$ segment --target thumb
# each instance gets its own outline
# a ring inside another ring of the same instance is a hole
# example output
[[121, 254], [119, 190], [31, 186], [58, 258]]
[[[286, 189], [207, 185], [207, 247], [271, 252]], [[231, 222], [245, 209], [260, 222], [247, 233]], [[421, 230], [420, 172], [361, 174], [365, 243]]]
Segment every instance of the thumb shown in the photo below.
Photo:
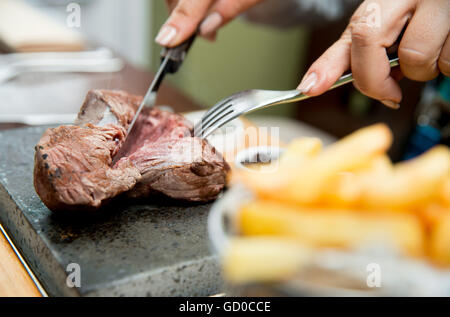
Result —
[[182, 43], [185, 40], [194, 33], [199, 23], [203, 19], [213, 0], [180, 0], [175, 7], [168, 19], [161, 28], [155, 39], [156, 42], [162, 46], [172, 47]]

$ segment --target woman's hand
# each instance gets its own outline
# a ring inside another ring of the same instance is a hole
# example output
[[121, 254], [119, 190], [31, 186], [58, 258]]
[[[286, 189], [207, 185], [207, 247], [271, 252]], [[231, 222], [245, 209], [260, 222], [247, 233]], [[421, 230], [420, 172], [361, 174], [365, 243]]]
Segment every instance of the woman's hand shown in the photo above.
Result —
[[[328, 90], [337, 79], [347, 70], [351, 68], [355, 80], [354, 84], [356, 88], [366, 95], [379, 100], [389, 107], [398, 108], [402, 97], [401, 91], [397, 82], [403, 75], [413, 80], [420, 81], [428, 81], [442, 73], [446, 76], [450, 76], [450, 0], [365, 0], [354, 14], [348, 26], [339, 40], [335, 43], [317, 60], [313, 64], [307, 72], [298, 88], [305, 91], [309, 96], [315, 96], [323, 93]], [[398, 53], [400, 64], [400, 69], [390, 69], [386, 49], [394, 44], [405, 26], [407, 26], [398, 48]]]
[[214, 39], [216, 31], [222, 26], [235, 17], [262, 0], [166, 0], [172, 14], [161, 28], [155, 40], [159, 45], [170, 47], [180, 44], [196, 31], [197, 28], [200, 24], [199, 31], [200, 35], [210, 39]]

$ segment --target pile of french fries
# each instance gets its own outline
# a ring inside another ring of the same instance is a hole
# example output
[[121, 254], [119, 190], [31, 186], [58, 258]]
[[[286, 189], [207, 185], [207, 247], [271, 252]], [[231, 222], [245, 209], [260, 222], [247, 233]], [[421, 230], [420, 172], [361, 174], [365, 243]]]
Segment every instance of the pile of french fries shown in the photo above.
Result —
[[315, 138], [301, 138], [291, 143], [277, 162], [267, 170], [272, 172], [249, 170], [238, 171], [233, 177], [233, 181], [244, 183], [254, 194], [255, 199], [245, 204], [240, 208], [236, 221], [241, 235], [234, 239], [224, 256], [224, 272], [226, 277], [233, 282], [280, 279], [296, 271], [308, 256], [309, 250], [326, 247], [350, 249], [372, 243], [382, 243], [407, 256], [428, 258], [433, 264], [440, 266], [450, 266], [450, 149], [444, 146], [437, 146], [417, 158], [396, 164], [392, 163], [386, 153], [392, 142], [392, 133], [385, 124], [377, 124], [360, 130], [323, 149], [320, 140]]

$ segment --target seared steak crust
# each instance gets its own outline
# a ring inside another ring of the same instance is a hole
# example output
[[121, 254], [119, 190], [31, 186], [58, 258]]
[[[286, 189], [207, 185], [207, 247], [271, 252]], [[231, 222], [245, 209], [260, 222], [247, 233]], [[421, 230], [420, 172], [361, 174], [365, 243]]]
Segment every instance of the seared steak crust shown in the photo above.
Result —
[[162, 194], [172, 198], [193, 201], [206, 201], [215, 199], [225, 185], [227, 172], [230, 168], [221, 155], [205, 140], [192, 137], [192, 125], [182, 116], [154, 108], [139, 117], [138, 134], [130, 136], [133, 141], [129, 147], [120, 151], [121, 158], [113, 165], [113, 157], [117, 154], [125, 139], [127, 129], [142, 98], [119, 91], [93, 90], [88, 93], [75, 124], [47, 130], [37, 145], [35, 155], [34, 182], [36, 192], [50, 210], [85, 209], [96, 209], [114, 197], [125, 192], [131, 197], [146, 197], [156, 194]]

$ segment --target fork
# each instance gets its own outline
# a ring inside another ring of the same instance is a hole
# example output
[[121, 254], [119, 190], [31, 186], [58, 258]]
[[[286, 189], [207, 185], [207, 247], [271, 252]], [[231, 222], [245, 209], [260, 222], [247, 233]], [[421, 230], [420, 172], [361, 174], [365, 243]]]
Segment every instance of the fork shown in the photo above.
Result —
[[[205, 138], [217, 129], [234, 119], [242, 115], [264, 108], [276, 105], [300, 101], [310, 98], [299, 90], [276, 91], [270, 90], [259, 90], [253, 89], [239, 92], [220, 101], [205, 113], [201, 120], [194, 126], [194, 136]], [[352, 73], [341, 76], [329, 89], [330, 90], [354, 81]], [[397, 57], [389, 60], [391, 68], [399, 65], [399, 59]]]

